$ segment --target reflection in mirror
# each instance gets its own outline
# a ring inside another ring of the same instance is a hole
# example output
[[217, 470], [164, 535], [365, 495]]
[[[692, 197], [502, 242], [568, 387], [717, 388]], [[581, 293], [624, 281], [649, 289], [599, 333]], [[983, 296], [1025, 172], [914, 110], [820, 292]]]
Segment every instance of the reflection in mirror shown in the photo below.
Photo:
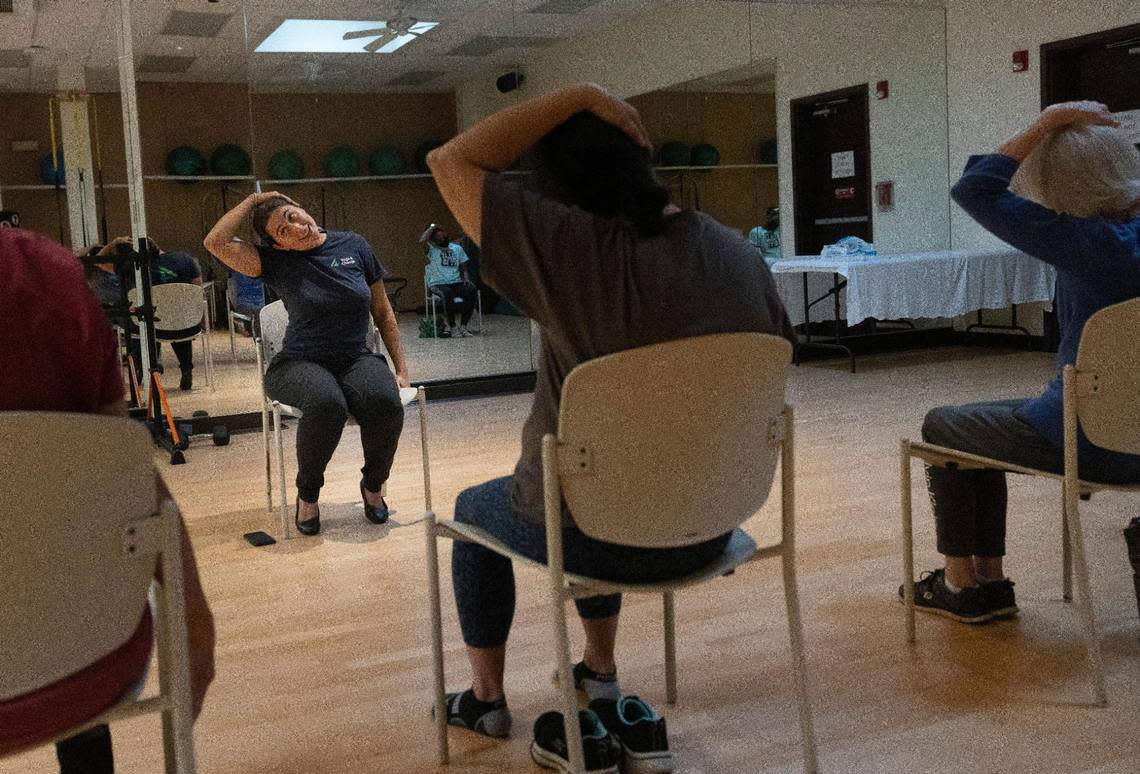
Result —
[[204, 234], [223, 211], [252, 190], [253, 180], [245, 44], [245, 7], [239, 0], [204, 4], [166, 4], [160, 10], [146, 0], [131, 0], [131, 23], [136, 66], [136, 87], [147, 233], [160, 252], [151, 273], [153, 284], [197, 285], [205, 314], [212, 323], [204, 335], [182, 340], [165, 329], [178, 310], [156, 308], [164, 385], [173, 414], [187, 419], [200, 410], [218, 416], [256, 410], [258, 404], [247, 396], [244, 374], [232, 366], [227, 328], [225, 288], [228, 272], [203, 249]]
[[17, 226], [47, 235], [79, 254], [104, 239], [104, 233], [129, 229], [123, 141], [113, 30], [114, 15], [102, 4], [28, 4], [19, 5], [5, 23], [0, 65], [4, 110], [0, 112], [0, 226]]
[[670, 190], [673, 202], [681, 208], [702, 210], [750, 240], [763, 256], [774, 260], [779, 252], [779, 191], [774, 151], [776, 123], [774, 60], [758, 60], [739, 67], [629, 98], [630, 103], [639, 110], [657, 150], [658, 173]]

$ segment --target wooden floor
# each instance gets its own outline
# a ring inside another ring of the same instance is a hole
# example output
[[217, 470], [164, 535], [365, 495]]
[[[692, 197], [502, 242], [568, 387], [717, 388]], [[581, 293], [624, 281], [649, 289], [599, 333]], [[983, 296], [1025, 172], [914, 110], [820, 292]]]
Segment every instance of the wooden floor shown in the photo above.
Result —
[[[899, 579], [897, 439], [916, 434], [924, 411], [934, 405], [1032, 394], [1051, 374], [1050, 357], [1035, 353], [951, 349], [863, 358], [855, 376], [841, 362], [795, 368], [788, 397], [797, 407], [798, 558], [821, 765], [829, 772], [1092, 772], [1114, 774], [1140, 771], [1140, 624], [1121, 529], [1138, 507], [1123, 495], [1105, 494], [1083, 508], [1111, 705], [1091, 707], [1076, 610], [1060, 601], [1058, 486], [1048, 482], [1012, 480], [1009, 572], [1016, 582], [1021, 618], [976, 629], [920, 615], [917, 647], [904, 644], [902, 610], [894, 598]], [[274, 528], [264, 506], [259, 434], [237, 435], [227, 448], [195, 443], [187, 465], [163, 470], [186, 515], [219, 629], [217, 677], [195, 732], [201, 772], [436, 772], [429, 708], [431, 677], [422, 530], [412, 524], [423, 510], [417, 430], [409, 420], [390, 483], [390, 500], [397, 510], [391, 530], [365, 524], [357, 501], [358, 431], [349, 427], [326, 477], [322, 536], [255, 550], [240, 539], [244, 531]], [[760, 563], [678, 597], [679, 704], [664, 708], [659, 599], [627, 598], [618, 655], [624, 689], [663, 709], [682, 773], [798, 771], [800, 751], [778, 564]], [[513, 738], [503, 743], [452, 731], [453, 772], [537, 771], [527, 754], [533, 720], [557, 702], [549, 681], [551, 653], [546, 593], [538, 575], [527, 573], [521, 587], [508, 664], [508, 696], [516, 724]], [[511, 471], [529, 395], [431, 404], [434, 497], [444, 515], [462, 488]], [[161, 770], [156, 721], [142, 718], [115, 727], [116, 754], [124, 773]], [[447, 685], [462, 688], [468, 677], [450, 591], [444, 546]], [[935, 559], [929, 504], [915, 499], [919, 566], [932, 567]], [[52, 772], [50, 750], [0, 763], [4, 772]], [[759, 539], [774, 534], [775, 498], [748, 527]]]

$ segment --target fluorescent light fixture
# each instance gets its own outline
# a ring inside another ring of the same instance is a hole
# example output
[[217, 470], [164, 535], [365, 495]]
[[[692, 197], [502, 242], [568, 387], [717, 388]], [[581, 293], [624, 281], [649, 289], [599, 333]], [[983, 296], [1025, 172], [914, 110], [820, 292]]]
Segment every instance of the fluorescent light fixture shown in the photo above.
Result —
[[[259, 53], [364, 53], [364, 48], [377, 38], [371, 37], [343, 40], [344, 33], [386, 28], [384, 21], [319, 20], [310, 19], [286, 19], [254, 50]], [[424, 33], [438, 26], [438, 22], [420, 21], [410, 27], [411, 34], [400, 35], [379, 49], [375, 53], [392, 53]]]

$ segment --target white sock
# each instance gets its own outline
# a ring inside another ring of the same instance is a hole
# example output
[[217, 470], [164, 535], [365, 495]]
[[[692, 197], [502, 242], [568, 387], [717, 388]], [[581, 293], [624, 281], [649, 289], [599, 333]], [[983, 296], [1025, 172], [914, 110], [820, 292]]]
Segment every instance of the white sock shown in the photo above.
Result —
[[944, 584], [949, 591], [954, 594], [960, 593], [963, 589], [952, 584], [944, 574], [943, 578], [944, 580]]

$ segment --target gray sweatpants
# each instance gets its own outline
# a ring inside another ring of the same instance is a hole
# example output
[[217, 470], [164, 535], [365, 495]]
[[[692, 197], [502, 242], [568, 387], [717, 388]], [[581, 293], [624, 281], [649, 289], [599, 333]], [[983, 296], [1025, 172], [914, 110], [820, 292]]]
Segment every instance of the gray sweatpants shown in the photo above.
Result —
[[378, 491], [389, 475], [404, 421], [404, 409], [400, 400], [398, 387], [385, 359], [379, 355], [368, 353], [344, 361], [326, 364], [277, 356], [265, 374], [266, 391], [270, 398], [301, 409], [296, 445], [298, 466], [297, 482], [298, 496], [307, 502], [316, 502], [324, 482], [324, 471], [337, 446], [349, 414], [356, 418], [359, 425], [365, 462], [361, 470], [364, 484], [369, 491]]
[[[1007, 494], [1005, 473], [995, 470], [965, 470], [927, 466], [927, 478], [936, 524], [938, 551], [947, 556], [963, 557], [968, 556], [997, 557], [1005, 554]], [[1019, 417], [1019, 408], [1028, 401], [1022, 399], [935, 408], [926, 414], [921, 435], [926, 442], [992, 458], [1022, 466], [1058, 473], [1063, 472], [1063, 449], [1053, 444]], [[1080, 465], [1082, 479], [1114, 483], [1140, 482], [1140, 457], [1129, 458], [1097, 450], [1100, 454], [1081, 454]]]

